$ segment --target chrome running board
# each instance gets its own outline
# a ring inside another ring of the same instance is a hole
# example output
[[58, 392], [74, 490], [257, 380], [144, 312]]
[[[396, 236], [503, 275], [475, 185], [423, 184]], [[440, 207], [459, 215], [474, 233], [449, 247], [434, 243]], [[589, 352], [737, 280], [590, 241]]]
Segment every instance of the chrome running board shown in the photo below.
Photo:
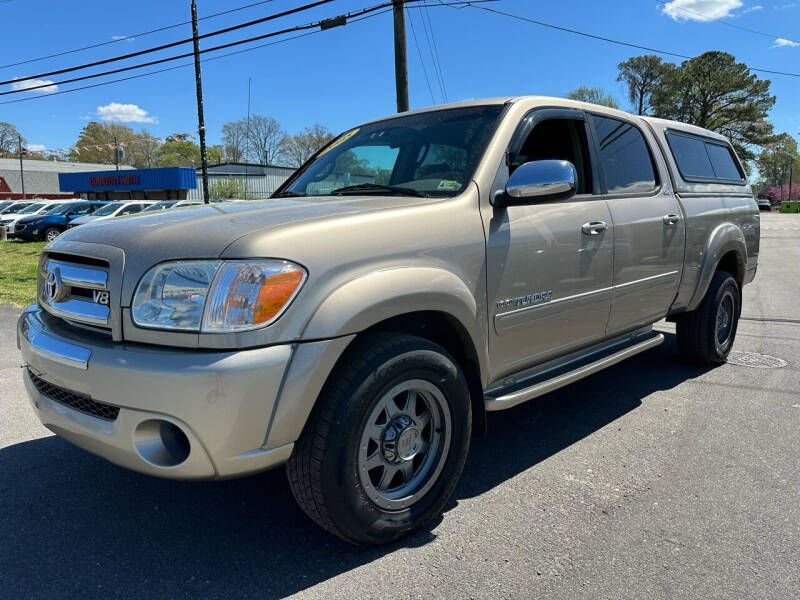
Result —
[[497, 411], [507, 409], [570, 384], [637, 354], [661, 344], [664, 340], [664, 335], [659, 333], [643, 341], [624, 348], [614, 353], [556, 376], [500, 396], [485, 396], [485, 407], [487, 411]]

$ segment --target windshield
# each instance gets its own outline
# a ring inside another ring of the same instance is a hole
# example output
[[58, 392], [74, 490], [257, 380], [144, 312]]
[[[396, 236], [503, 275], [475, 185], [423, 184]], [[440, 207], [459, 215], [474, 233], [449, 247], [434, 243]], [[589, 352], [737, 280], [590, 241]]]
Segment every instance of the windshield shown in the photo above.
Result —
[[7, 214], [18, 213], [22, 211], [25, 208], [31, 205], [31, 203], [24, 203], [22, 204], [18, 204], [11, 206], [3, 211]]
[[76, 207], [81, 203], [69, 203], [57, 204], [43, 211], [44, 213], [52, 215], [61, 214], [65, 214]]
[[152, 211], [166, 209], [171, 207], [175, 205], [177, 201], [163, 201], [165, 202], [160, 202], [144, 208], [144, 211]]
[[44, 203], [35, 203], [29, 205], [23, 209], [19, 211], [19, 214], [30, 214], [38, 211], [48, 205]]
[[461, 192], [469, 182], [502, 110], [501, 104], [433, 111], [387, 119], [351, 130], [341, 135], [319, 153], [313, 161], [292, 180], [277, 196], [316, 196], [351, 193], [385, 195], [420, 195], [442, 197], [453, 196]]
[[108, 204], [100, 208], [93, 213], [92, 212], [92, 216], [107, 216], [113, 214], [123, 206], [122, 204], [112, 203], [113, 204]]
[[6, 208], [12, 204], [12, 202], [10, 201], [3, 201], [5, 202], [0, 202], [0, 212], [1, 212]]

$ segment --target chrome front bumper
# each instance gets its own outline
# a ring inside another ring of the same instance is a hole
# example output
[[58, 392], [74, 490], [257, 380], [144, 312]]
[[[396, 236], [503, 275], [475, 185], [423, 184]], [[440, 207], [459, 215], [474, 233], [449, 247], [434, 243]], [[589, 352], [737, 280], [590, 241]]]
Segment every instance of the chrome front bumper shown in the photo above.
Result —
[[[115, 343], [102, 336], [72, 328], [33, 305], [24, 311], [18, 322], [17, 341], [27, 368], [23, 379], [40, 421], [55, 433], [81, 447], [122, 466], [156, 476], [181, 479], [205, 479], [230, 477], [263, 470], [287, 461], [291, 454], [295, 437], [270, 447], [266, 436], [277, 410], [277, 399], [294, 346], [284, 345], [233, 352], [212, 352]], [[30, 373], [47, 383], [120, 409], [116, 420], [105, 420], [83, 412], [38, 391]], [[183, 444], [174, 445], [175, 433], [182, 438]]]

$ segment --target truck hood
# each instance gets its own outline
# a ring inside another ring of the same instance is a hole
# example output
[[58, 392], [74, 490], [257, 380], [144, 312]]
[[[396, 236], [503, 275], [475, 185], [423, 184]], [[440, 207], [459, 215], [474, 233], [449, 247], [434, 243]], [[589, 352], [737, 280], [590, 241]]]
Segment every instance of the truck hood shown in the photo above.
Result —
[[62, 242], [86, 242], [121, 248], [129, 259], [135, 257], [137, 262], [148, 262], [152, 264], [168, 259], [191, 258], [216, 258], [233, 242], [249, 234], [268, 235], [268, 231], [306, 221], [328, 219], [359, 212], [366, 212], [429, 202], [432, 198], [362, 196], [299, 198], [222, 203], [174, 208], [166, 211], [145, 212], [134, 215], [87, 223], [64, 233], [49, 248], [56, 251]]

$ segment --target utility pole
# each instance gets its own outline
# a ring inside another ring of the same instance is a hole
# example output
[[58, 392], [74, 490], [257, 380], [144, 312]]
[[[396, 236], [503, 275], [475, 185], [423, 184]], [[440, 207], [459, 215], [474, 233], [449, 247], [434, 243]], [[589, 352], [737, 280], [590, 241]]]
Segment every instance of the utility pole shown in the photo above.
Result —
[[115, 164], [115, 168], [117, 172], [119, 169], [119, 147], [117, 141], [117, 137], [118, 136], [114, 135], [114, 146]]
[[395, 70], [396, 86], [397, 108], [398, 112], [404, 112], [409, 110], [408, 87], [407, 59], [406, 38], [404, 7], [404, 0], [393, 0], [394, 35]]
[[193, 39], [194, 64], [195, 68], [198, 121], [198, 129], [200, 144], [201, 162], [202, 184], [204, 203], [209, 204], [207, 152], [206, 148], [202, 88], [199, 48], [197, 10], [195, 0], [191, 0], [191, 8]]
[[25, 188], [24, 176], [23, 161], [23, 151], [22, 144], [21, 135], [18, 135], [18, 150], [20, 166], [20, 174], [23, 199], [24, 200], [26, 199]]

